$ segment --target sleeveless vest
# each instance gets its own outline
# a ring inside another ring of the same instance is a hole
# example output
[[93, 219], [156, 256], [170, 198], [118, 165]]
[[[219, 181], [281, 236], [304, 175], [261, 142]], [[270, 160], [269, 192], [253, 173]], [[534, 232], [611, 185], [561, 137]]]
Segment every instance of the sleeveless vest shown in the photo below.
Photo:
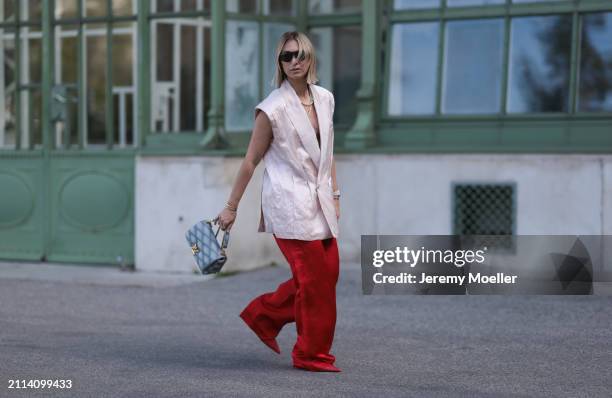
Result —
[[265, 166], [262, 183], [259, 232], [274, 233], [278, 238], [309, 240], [315, 240], [338, 236], [339, 231], [332, 194], [331, 168], [333, 156], [333, 126], [334, 98], [332, 93], [324, 88], [313, 84], [309, 84], [312, 93], [319, 126], [321, 145], [320, 149], [314, 130], [306, 112], [289, 81], [285, 80], [280, 87], [274, 90], [261, 102], [255, 108], [255, 117], [260, 110], [265, 112], [271, 122], [273, 138], [263, 158]]

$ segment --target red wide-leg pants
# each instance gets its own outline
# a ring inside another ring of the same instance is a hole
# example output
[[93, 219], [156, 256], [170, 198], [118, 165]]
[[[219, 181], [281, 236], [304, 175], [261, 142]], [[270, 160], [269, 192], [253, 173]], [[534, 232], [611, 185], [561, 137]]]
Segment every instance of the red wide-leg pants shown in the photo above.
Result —
[[292, 278], [280, 284], [275, 291], [262, 294], [251, 301], [240, 315], [249, 323], [256, 323], [255, 328], [260, 331], [264, 338], [275, 338], [286, 323], [296, 322], [297, 340], [293, 348], [292, 355], [293, 362], [301, 364], [334, 363], [335, 357], [330, 352], [334, 336], [336, 320], [336, 286], [339, 275], [339, 256], [336, 238], [308, 241], [278, 238], [274, 235], [277, 244], [290, 265]]

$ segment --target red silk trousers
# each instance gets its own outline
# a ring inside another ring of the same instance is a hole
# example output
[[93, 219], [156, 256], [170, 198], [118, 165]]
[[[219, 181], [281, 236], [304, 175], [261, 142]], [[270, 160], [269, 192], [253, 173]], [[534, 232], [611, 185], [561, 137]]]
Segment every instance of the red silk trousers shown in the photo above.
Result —
[[292, 278], [280, 284], [275, 291], [262, 294], [251, 301], [240, 315], [248, 324], [255, 323], [255, 328], [259, 330], [264, 338], [275, 338], [286, 323], [296, 322], [297, 340], [293, 348], [292, 357], [294, 364], [298, 363], [307, 364], [328, 363], [333, 365], [336, 357], [330, 353], [335, 331], [336, 317], [336, 286], [339, 275], [339, 256], [336, 238], [308, 241], [278, 238], [274, 235], [277, 244], [290, 265]]

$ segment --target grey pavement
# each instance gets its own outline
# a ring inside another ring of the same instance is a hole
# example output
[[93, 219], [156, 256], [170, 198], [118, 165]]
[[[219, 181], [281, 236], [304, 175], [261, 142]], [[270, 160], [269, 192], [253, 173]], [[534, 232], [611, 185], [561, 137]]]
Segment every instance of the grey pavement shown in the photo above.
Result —
[[[52, 396], [63, 397], [278, 397], [324, 396], [445, 397], [612, 397], [612, 296], [363, 296], [359, 266], [343, 264], [337, 290], [338, 317], [332, 350], [341, 373], [306, 372], [292, 367], [290, 354], [296, 335], [294, 323], [287, 325], [277, 338], [283, 354], [277, 355], [259, 341], [237, 315], [255, 296], [272, 290], [291, 276], [288, 268], [279, 266], [214, 278], [200, 276], [124, 272], [107, 267], [0, 263], [0, 397]], [[69, 390], [52, 389], [43, 391], [8, 389], [8, 379], [71, 379], [74, 386]]]

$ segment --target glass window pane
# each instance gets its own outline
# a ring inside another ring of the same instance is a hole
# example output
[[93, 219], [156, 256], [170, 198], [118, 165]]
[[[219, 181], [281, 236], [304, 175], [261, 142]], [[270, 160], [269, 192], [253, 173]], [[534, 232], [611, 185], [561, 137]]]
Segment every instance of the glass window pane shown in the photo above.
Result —
[[42, 96], [39, 88], [24, 90], [21, 91], [21, 99], [22, 117], [21, 122], [24, 133], [29, 131], [29, 137], [31, 137], [30, 147], [38, 148], [42, 148]]
[[3, 16], [2, 20], [7, 21], [14, 21], [15, 19], [15, 13], [14, 15], [15, 7], [15, 0], [6, 0], [2, 1], [3, 12]]
[[22, 40], [22, 45], [24, 44], [27, 46], [21, 50], [23, 51], [27, 51], [28, 55], [29, 63], [28, 69], [21, 71], [24, 75], [23, 77], [28, 78], [26, 75], [30, 75], [28, 81], [31, 83], [40, 83], [42, 74], [42, 44], [40, 38], [33, 38], [29, 40]]
[[[26, 58], [22, 58], [21, 81], [22, 84], [40, 84], [42, 72], [42, 44], [39, 32], [33, 32], [26, 27], [21, 29], [21, 50]], [[40, 87], [30, 88], [20, 90], [21, 100], [21, 119], [24, 133], [29, 133], [29, 137], [32, 137], [34, 147], [42, 146], [41, 121], [41, 100]]]
[[174, 0], [155, 0], [152, 9], [153, 12], [171, 12], [175, 11], [174, 6]]
[[296, 5], [296, 0], [263, 0], [263, 11], [264, 15], [275, 15], [286, 16], [295, 15], [296, 11], [295, 9]]
[[197, 1], [195, 0], [182, 0], [180, 5], [181, 9], [181, 10], [185, 11], [189, 10], [192, 11], [197, 9]]
[[156, 71], [155, 76], [158, 81], [171, 81], [173, 78], [173, 63], [167, 61], [172, 59], [174, 43], [174, 35], [175, 29], [173, 24], [169, 23], [160, 23], [154, 23], [154, 33], [156, 45]]
[[112, 89], [113, 95], [113, 107], [114, 141], [121, 147], [128, 145], [133, 144], [134, 140], [133, 128], [134, 124], [134, 108], [135, 88], [133, 72], [135, 55], [134, 38], [135, 23], [117, 23], [113, 27], [112, 55], [113, 59], [112, 71], [113, 83]]
[[570, 65], [572, 21], [571, 14], [564, 16], [544, 16], [513, 18], [511, 26], [510, 61], [509, 68], [508, 100], [507, 104], [508, 112], [514, 113], [527, 112], [564, 112], [568, 110], [568, 100]]
[[283, 33], [295, 30], [295, 26], [290, 24], [274, 23], [263, 23], [264, 32], [263, 53], [264, 71], [263, 86], [264, 98], [273, 90], [276, 88], [273, 81], [277, 64], [275, 51], [278, 42]]
[[405, 9], [415, 9], [432, 8], [436, 8], [440, 7], [440, 0], [394, 0], [394, 9], [398, 10]]
[[55, 18], [60, 19], [73, 18], [77, 18], [78, 7], [77, 9], [78, 0], [55, 0]]
[[578, 108], [581, 111], [612, 111], [612, 13], [598, 13], [583, 16], [583, 25], [581, 49]]
[[182, 0], [181, 3], [181, 10], [184, 11], [210, 11], [210, 0]]
[[15, 104], [16, 96], [16, 84], [15, 80], [16, 76], [15, 69], [15, 43], [14, 36], [7, 34], [7, 30], [3, 30], [0, 39], [0, 49], [1, 61], [0, 79], [2, 79], [0, 86], [2, 93], [0, 93], [0, 148], [14, 148], [16, 141], [15, 127], [16, 123], [16, 108]]
[[88, 144], [106, 143], [105, 138], [106, 124], [105, 120], [106, 114], [105, 102], [106, 78], [105, 68], [106, 52], [106, 24], [87, 24], [84, 30], [86, 34], [86, 53], [87, 111]]
[[59, 79], [58, 83], [76, 83], [78, 78], [78, 49], [77, 26], [62, 26], [60, 29], [60, 37], [59, 48], [56, 49], [55, 58], [56, 56], [56, 64], [59, 71], [56, 70], [56, 75], [59, 75]]
[[504, 4], [506, 0], [447, 0], [447, 5], [450, 7], [476, 6], [485, 5], [491, 5]]
[[226, 8], [227, 12], [241, 13], [250, 14], [257, 14], [257, 0], [226, 0]]
[[113, 14], [116, 15], [130, 15], [134, 14], [133, 9], [133, 2], [136, 0], [112, 0], [113, 10]]
[[107, 2], [112, 0], [86, 0], [85, 14], [87, 17], [100, 16], [107, 16]]
[[311, 14], [318, 14], [341, 13], [356, 13], [361, 12], [361, 0], [308, 0], [309, 12]]
[[336, 27], [316, 28], [311, 31], [310, 37], [316, 50], [317, 60], [317, 73], [320, 81], [318, 84], [333, 92], [335, 99], [334, 123], [345, 126], [351, 125], [355, 120], [357, 108], [356, 93], [360, 86], [361, 74], [361, 51], [354, 51], [361, 48], [361, 26], [347, 26], [345, 27]]
[[206, 126], [207, 113], [210, 107], [210, 22], [202, 18], [191, 18], [189, 19], [166, 19], [162, 21], [152, 21], [152, 39], [154, 43], [152, 55], [156, 61], [152, 75], [151, 100], [151, 113], [153, 130], [158, 132], [203, 131]]
[[203, 97], [201, 109], [202, 109], [202, 125], [201, 130], [204, 131], [208, 128], [208, 113], [211, 106], [210, 96], [211, 98], [211, 62], [212, 58], [211, 53], [211, 28], [207, 26], [204, 30], [203, 53], [204, 58], [202, 67], [203, 69], [202, 93]]
[[[63, 86], [63, 88], [55, 87], [60, 90], [60, 95], [64, 95], [67, 99], [64, 105], [64, 112], [60, 115], [63, 120], [56, 123], [56, 133], [58, 137], [62, 137], [58, 141], [62, 147], [69, 147], [71, 144], [76, 145], [78, 141], [78, 91], [77, 87], [78, 73], [78, 49], [77, 26], [71, 26], [61, 25], [59, 32], [60, 39], [56, 41], [57, 45], [55, 48], [55, 62], [56, 68], [55, 73], [56, 79], [55, 84]], [[66, 145], [64, 138], [67, 134], [68, 145]]]
[[443, 77], [442, 112], [448, 114], [471, 114], [494, 113], [499, 112], [503, 53], [503, 44], [504, 24], [502, 19], [484, 19], [447, 22], [445, 38], [445, 57]]
[[[181, 40], [178, 30], [180, 26], [169, 22], [152, 21], [152, 39], [155, 63], [153, 64], [151, 95], [152, 95], [151, 108], [152, 125], [154, 131], [169, 131], [178, 130], [178, 123], [176, 107], [176, 95], [177, 89], [174, 76], [175, 70], [175, 64], [180, 58], [174, 53], [174, 36], [177, 35], [177, 40]], [[177, 55], [180, 50], [177, 47]]]
[[226, 62], [225, 79], [225, 123], [227, 131], [249, 130], [253, 127], [254, 113], [254, 107], [258, 104], [259, 94], [259, 56], [258, 23], [249, 21], [230, 21], [226, 25], [226, 43], [225, 58]]
[[42, 13], [42, 2], [39, 0], [28, 0], [26, 3], [22, 0], [17, 3], [23, 3], [20, 10], [20, 19], [24, 21], [40, 21]]
[[135, 96], [133, 92], [121, 92], [120, 94], [116, 93], [113, 97], [113, 109], [114, 143], [119, 147], [124, 147], [133, 145], [135, 140], [134, 133], [134, 100]]
[[319, 80], [318, 84], [326, 88], [331, 89], [333, 86], [334, 74], [333, 65], [334, 67], [333, 58], [334, 32], [332, 27], [312, 29], [309, 33], [309, 37], [312, 43], [315, 48], [317, 60], [317, 75]]
[[197, 97], [196, 72], [197, 74], [198, 51], [202, 52], [202, 46], [198, 47], [196, 43], [198, 39], [198, 34], [195, 26], [181, 26], [180, 37], [181, 41], [180, 52], [180, 67], [179, 71], [180, 91], [179, 103], [180, 115], [180, 121], [179, 130], [183, 131], [196, 129], [196, 105], [195, 100]]
[[423, 22], [425, 23], [395, 24], [392, 29], [389, 82], [388, 89], [388, 115], [417, 114], [430, 114], [435, 113], [436, 88], [438, 56], [439, 22]]
[[116, 86], [133, 86], [133, 70], [134, 54], [133, 31], [135, 27], [132, 23], [121, 23], [114, 25], [113, 30], [112, 56], [113, 62], [113, 84]]
[[361, 47], [362, 45], [362, 33], [361, 26], [356, 26], [338, 27], [334, 28], [334, 75], [336, 76], [333, 89], [337, 99], [341, 104], [335, 108], [335, 121], [342, 124], [352, 124], [355, 120], [357, 112], [357, 100], [356, 94], [361, 85], [362, 61]]

